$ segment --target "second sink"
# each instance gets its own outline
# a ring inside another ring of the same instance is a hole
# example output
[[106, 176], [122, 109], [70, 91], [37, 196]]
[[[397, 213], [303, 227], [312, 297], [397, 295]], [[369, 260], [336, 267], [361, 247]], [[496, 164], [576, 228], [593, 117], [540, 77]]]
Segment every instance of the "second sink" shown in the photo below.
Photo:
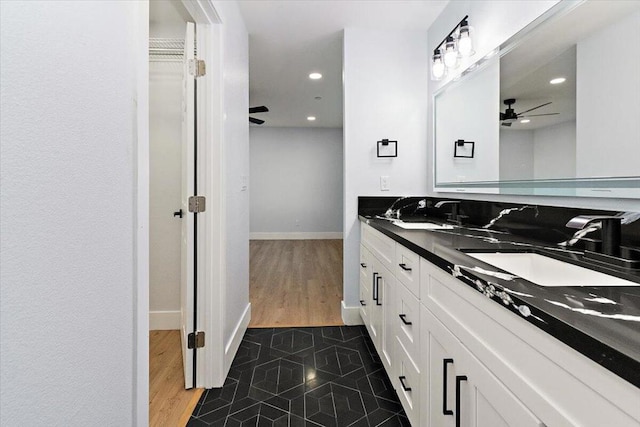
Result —
[[609, 286], [640, 286], [640, 283], [633, 282], [603, 273], [592, 270], [535, 253], [521, 252], [515, 253], [501, 252], [473, 253], [467, 252], [467, 255], [536, 284], [549, 287], [570, 286], [590, 286], [594, 287]]

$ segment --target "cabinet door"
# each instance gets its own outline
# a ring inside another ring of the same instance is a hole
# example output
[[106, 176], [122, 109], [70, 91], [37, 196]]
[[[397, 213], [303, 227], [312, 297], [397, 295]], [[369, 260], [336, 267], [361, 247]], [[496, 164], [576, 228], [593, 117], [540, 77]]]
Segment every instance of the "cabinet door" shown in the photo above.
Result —
[[424, 307], [421, 309], [423, 337], [428, 336], [429, 344], [428, 366], [430, 375], [428, 386], [429, 390], [429, 411], [428, 426], [482, 427], [541, 427], [545, 425], [519, 400], [476, 358], [460, 342], [429, 310]]
[[372, 340], [379, 355], [382, 353], [383, 316], [382, 301], [385, 297], [380, 298], [381, 282], [384, 267], [381, 264], [376, 257], [372, 256], [369, 263], [372, 265], [370, 283], [371, 287], [369, 293], [371, 300], [369, 311], [369, 333]]
[[381, 339], [381, 348], [380, 355], [389, 376], [392, 378], [396, 376], [394, 361], [397, 344], [396, 335], [397, 320], [398, 320], [395, 303], [398, 284], [395, 277], [387, 268], [380, 267], [380, 275], [378, 279], [378, 303], [382, 313], [382, 325], [383, 329]]
[[373, 267], [371, 264], [371, 254], [362, 244], [360, 247], [360, 277], [359, 281], [360, 297], [359, 304], [360, 302], [360, 314], [364, 324], [369, 328], [370, 320], [370, 311], [372, 302], [371, 285], [371, 272]]

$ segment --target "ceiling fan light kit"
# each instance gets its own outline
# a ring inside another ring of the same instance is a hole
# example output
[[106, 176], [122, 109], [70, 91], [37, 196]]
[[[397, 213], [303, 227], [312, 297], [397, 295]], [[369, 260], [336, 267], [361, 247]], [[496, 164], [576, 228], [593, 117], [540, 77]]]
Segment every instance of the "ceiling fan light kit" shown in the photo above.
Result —
[[472, 29], [468, 24], [468, 15], [462, 19], [440, 43], [434, 50], [432, 60], [431, 74], [432, 80], [441, 80], [447, 73], [447, 71], [457, 68], [460, 63], [460, 58], [469, 57], [475, 54], [473, 47], [472, 33]]

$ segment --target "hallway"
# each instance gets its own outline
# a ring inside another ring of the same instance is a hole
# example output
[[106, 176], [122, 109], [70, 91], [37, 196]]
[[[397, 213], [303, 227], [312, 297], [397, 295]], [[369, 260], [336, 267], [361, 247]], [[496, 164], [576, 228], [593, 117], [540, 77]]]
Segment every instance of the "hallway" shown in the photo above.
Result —
[[342, 325], [341, 310], [343, 271], [343, 261], [342, 240], [251, 240], [250, 245], [250, 295], [252, 318], [249, 327], [290, 327], [313, 326], [333, 326]]

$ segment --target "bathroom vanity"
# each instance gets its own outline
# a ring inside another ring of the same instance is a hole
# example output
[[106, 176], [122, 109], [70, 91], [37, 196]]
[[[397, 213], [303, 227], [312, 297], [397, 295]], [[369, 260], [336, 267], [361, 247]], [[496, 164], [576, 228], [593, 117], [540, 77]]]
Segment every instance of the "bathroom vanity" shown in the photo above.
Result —
[[[360, 264], [360, 314], [413, 426], [640, 426], [640, 269], [610, 265], [584, 258], [585, 246], [598, 251], [598, 231], [570, 245], [557, 245], [576, 230], [563, 230], [563, 224], [578, 213], [576, 209], [518, 205], [505, 209], [492, 202], [460, 201], [463, 225], [448, 222], [440, 210], [432, 207], [442, 199], [401, 198], [395, 209], [391, 208], [390, 198], [359, 198], [361, 229]], [[623, 245], [633, 252], [638, 236], [638, 223], [622, 225]], [[389, 220], [385, 212], [393, 216], [403, 212], [402, 222]]]

